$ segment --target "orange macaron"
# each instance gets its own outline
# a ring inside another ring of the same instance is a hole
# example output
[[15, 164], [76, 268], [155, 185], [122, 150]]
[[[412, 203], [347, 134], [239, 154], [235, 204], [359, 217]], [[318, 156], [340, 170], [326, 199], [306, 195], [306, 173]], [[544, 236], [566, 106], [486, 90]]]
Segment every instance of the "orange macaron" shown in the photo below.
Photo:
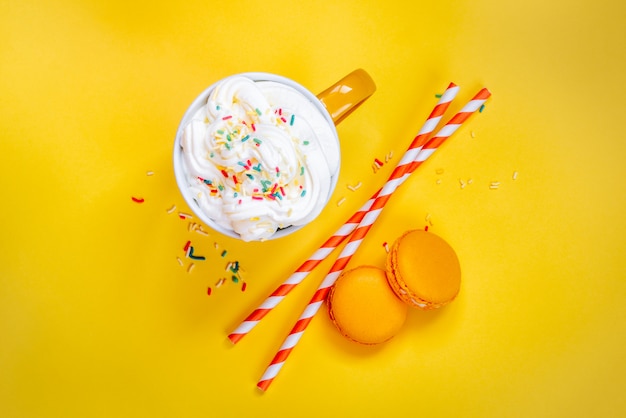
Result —
[[342, 335], [351, 340], [362, 344], [371, 345], [382, 343], [392, 338], [402, 327], [406, 319], [408, 307], [404, 302], [399, 299], [389, 286], [384, 270], [373, 266], [360, 266], [342, 273], [331, 288], [327, 300], [328, 312], [332, 321]]
[[387, 281], [397, 296], [411, 306], [426, 310], [439, 308], [454, 300], [460, 289], [461, 275], [460, 264], [456, 253], [446, 241], [433, 233], [422, 230], [411, 230], [406, 232], [395, 241], [390, 250], [386, 261]]

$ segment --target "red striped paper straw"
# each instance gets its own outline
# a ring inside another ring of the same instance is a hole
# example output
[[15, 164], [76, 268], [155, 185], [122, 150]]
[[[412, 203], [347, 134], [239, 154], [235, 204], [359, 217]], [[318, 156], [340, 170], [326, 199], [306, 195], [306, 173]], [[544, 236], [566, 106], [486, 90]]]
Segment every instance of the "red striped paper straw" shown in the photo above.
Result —
[[[305, 279], [308, 274], [351, 234], [369, 211], [382, 189], [379, 189], [357, 212], [350, 217], [338, 231], [322, 244], [319, 249], [300, 266], [296, 270], [285, 282], [272, 292], [270, 296], [243, 321], [228, 337], [234, 345], [246, 335], [300, 283]], [[394, 170], [391, 177], [401, 177], [406, 172], [411, 173], [417, 166], [412, 165], [415, 158], [430, 135], [438, 125], [443, 115], [460, 89], [454, 83], [450, 83], [424, 124], [410, 145], [402, 159]]]
[[[298, 342], [312, 319], [319, 309], [326, 297], [328, 292], [348, 263], [360, 245], [392, 194], [403, 181], [399, 181], [400, 177], [394, 177], [393, 173], [383, 187], [367, 215], [361, 221], [337, 259], [285, 340], [263, 375], [257, 385], [261, 390], [265, 391], [273, 381]], [[481, 89], [472, 100], [443, 127], [436, 136], [426, 142], [421, 150], [410, 165], [415, 169], [424, 161], [471, 116], [477, 110], [482, 106], [491, 94], [487, 89]], [[405, 170], [404, 180], [409, 175], [408, 170]]]

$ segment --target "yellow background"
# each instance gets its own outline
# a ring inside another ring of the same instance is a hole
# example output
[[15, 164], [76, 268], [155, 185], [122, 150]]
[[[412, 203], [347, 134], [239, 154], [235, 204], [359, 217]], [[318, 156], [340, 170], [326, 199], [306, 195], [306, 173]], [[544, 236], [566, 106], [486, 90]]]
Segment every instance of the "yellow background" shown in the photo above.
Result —
[[[626, 178], [625, 77], [626, 3], [619, 1], [316, 1], [295, 3], [272, 1], [155, 1], [0, 0], [0, 417], [387, 416], [474, 417], [622, 417], [626, 415], [626, 307]], [[229, 74], [246, 71], [276, 72], [319, 92], [351, 70], [366, 68], [379, 88], [369, 101], [338, 126], [343, 155], [341, 177], [331, 203], [314, 224], [287, 238], [263, 243], [240, 243], [213, 232], [209, 238], [187, 229], [189, 223], [166, 210], [188, 211], [173, 181], [171, 155], [175, 130], [186, 107], [206, 86]], [[396, 163], [436, 102], [436, 97], [451, 80], [462, 87], [448, 118], [485, 85], [494, 93], [482, 113], [476, 115], [397, 191], [350, 265], [385, 263], [384, 241], [391, 242], [406, 229], [429, 227], [457, 250], [464, 275], [459, 299], [437, 312], [411, 311], [406, 326], [391, 342], [376, 348], [356, 346], [339, 336], [322, 308], [267, 393], [259, 393], [255, 384], [330, 264], [323, 264], [249, 335], [233, 348], [225, 336], [385, 182], [391, 163], [374, 173], [370, 164], [393, 150]], [[227, 261], [239, 260], [248, 289], [231, 282], [215, 288]], [[208, 257], [188, 273], [182, 246], [191, 239], [197, 254]], [[354, 193], [346, 188], [361, 181], [363, 186]], [[143, 205], [131, 202], [131, 196], [145, 198]], [[498, 190], [488, 188], [492, 180], [501, 182]], [[461, 189], [459, 180], [474, 182]]]

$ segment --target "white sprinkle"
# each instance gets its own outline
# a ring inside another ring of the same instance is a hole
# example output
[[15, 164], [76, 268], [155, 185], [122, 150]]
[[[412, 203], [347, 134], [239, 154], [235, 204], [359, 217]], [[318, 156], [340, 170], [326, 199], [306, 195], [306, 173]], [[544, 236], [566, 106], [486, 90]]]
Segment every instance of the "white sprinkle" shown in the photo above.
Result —
[[393, 150], [391, 150], [385, 157], [385, 163], [388, 163], [393, 157]]
[[476, 136], [474, 131], [471, 131], [470, 134], [472, 138], [476, 138], [474, 137]]
[[149, 176], [155, 175], [154, 174], [154, 172], [152, 171], [147, 171], [146, 175]]
[[191, 273], [191, 272], [195, 266], [195, 264], [194, 263], [190, 263], [190, 264], [187, 269], [187, 273]]
[[460, 187], [461, 189], [465, 188], [466, 184], [462, 179], [459, 179]]
[[514, 171], [512, 177], [513, 180], [516, 180], [518, 176], [518, 172], [516, 171]]
[[197, 232], [199, 234], [206, 236], [210, 235], [200, 227], [201, 228], [196, 229], [195, 232]]
[[436, 182], [437, 185], [441, 184], [441, 179], [437, 179]]
[[226, 280], [225, 278], [221, 278], [216, 284], [216, 288], [218, 288], [222, 286]]
[[183, 266], [184, 264], [182, 260], [178, 257], [176, 257], [177, 260], [180, 266]]
[[362, 185], [363, 184], [359, 181], [356, 185], [352, 186], [351, 185], [347, 185], [347, 188], [353, 192], [360, 188]]
[[346, 198], [344, 197], [343, 197], [337, 202], [337, 206], [340, 206], [345, 202]]
[[500, 186], [500, 182], [498, 181], [493, 181], [494, 182], [491, 182], [489, 187], [491, 188], [489, 189], [496, 189]]
[[431, 219], [431, 215], [432, 214], [428, 213], [425, 218], [425, 221], [431, 225], [432, 226], [433, 224]]
[[173, 213], [176, 209], [176, 205], [173, 205], [173, 206], [165, 211], [168, 211], [166, 212], [170, 214]]
[[182, 212], [179, 212], [179, 217], [183, 218], [184, 219], [189, 219], [193, 218], [192, 215]]
[[468, 184], [472, 184], [473, 182], [473, 178], [472, 180], [471, 178], [467, 180], [467, 182]]

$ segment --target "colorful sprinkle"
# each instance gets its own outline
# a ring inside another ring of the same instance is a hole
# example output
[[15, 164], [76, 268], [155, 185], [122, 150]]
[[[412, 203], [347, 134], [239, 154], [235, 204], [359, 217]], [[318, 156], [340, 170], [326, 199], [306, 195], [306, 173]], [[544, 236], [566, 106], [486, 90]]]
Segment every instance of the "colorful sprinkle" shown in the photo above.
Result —
[[138, 203], [143, 203], [145, 200], [142, 198], [138, 198], [133, 196], [132, 198], [131, 196], [132, 201]]
[[245, 292], [245, 291], [247, 287], [247, 283], [245, 282], [243, 282], [241, 287], [241, 291], [244, 292]]
[[210, 296], [212, 292], [212, 291], [211, 287], [208, 287], [207, 291], [207, 295]]
[[387, 242], [383, 242], [383, 246], [386, 252], [389, 253], [390, 249], [389, 250], [389, 246]]
[[184, 247], [183, 246], [183, 251], [187, 252], [191, 245], [191, 241], [187, 241]]
[[482, 104], [479, 109], [479, 113], [482, 113], [485, 107], [485, 104]]
[[192, 273], [190, 272], [194, 269], [195, 265], [194, 263], [190, 263], [190, 264], [187, 269], [187, 273]]
[[207, 257], [201, 256], [197, 256], [193, 254], [194, 249], [195, 248], [191, 246], [189, 249], [188, 256], [190, 258], [196, 260], [205, 260], [206, 258]]
[[232, 115], [230, 115], [223, 117], [222, 120], [228, 120], [232, 118]]
[[263, 114], [262, 113], [260, 109], [258, 108], [255, 109], [256, 112], [259, 116]]
[[146, 174], [148, 176], [150, 176], [154, 175], [154, 171], [147, 171]]
[[290, 120], [290, 126], [293, 126], [294, 124], [295, 118], [295, 114], [292, 114]]
[[174, 205], [165, 211], [169, 214], [173, 213], [176, 209], [176, 205]]
[[221, 253], [221, 257], [223, 258], [227, 255], [227, 251], [225, 250]]
[[347, 198], [343, 197], [337, 202], [337, 206], [341, 206], [346, 200], [346, 199]]

